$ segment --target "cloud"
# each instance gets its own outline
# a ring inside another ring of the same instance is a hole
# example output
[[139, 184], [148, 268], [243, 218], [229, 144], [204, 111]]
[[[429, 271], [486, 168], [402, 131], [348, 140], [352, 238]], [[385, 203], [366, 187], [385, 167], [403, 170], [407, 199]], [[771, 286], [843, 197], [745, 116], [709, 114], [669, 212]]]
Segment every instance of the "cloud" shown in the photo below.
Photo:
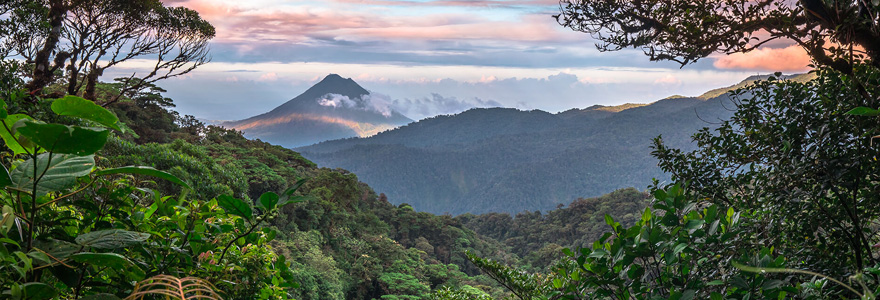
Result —
[[274, 72], [270, 72], [262, 75], [256, 80], [261, 81], [274, 81], [278, 80], [278, 77], [276, 73]]
[[316, 99], [318, 104], [322, 106], [332, 107], [337, 108], [353, 108], [357, 106], [357, 102], [351, 99], [347, 96], [336, 94], [331, 93], [326, 95], [322, 98]]
[[431, 97], [426, 97], [410, 99], [399, 99], [391, 102], [391, 107], [405, 115], [411, 118], [421, 119], [427, 117], [444, 114], [456, 114], [475, 107], [500, 107], [505, 106], [498, 102], [493, 100], [484, 100], [475, 97], [467, 99], [459, 99], [455, 97], [445, 97], [437, 93], [431, 93]]
[[[698, 95], [710, 89], [732, 85], [757, 72], [751, 71], [714, 71], [672, 68], [593, 67], [583, 68], [546, 68], [445, 65], [427, 67], [407, 65], [379, 64], [350, 64], [306, 62], [285, 63], [275, 62], [246, 63], [213, 62], [194, 71], [191, 78], [175, 78], [159, 82], [168, 91], [167, 96], [174, 98], [179, 112], [209, 119], [242, 119], [269, 111], [300, 94], [330, 73], [338, 73], [345, 77], [354, 77], [357, 82], [372, 93], [370, 100], [371, 110], [380, 111], [390, 107], [414, 119], [455, 112], [473, 107], [497, 105], [527, 109], [538, 109], [553, 112], [586, 107], [596, 104], [611, 105], [626, 103], [646, 103], [674, 95]], [[151, 61], [146, 60], [139, 64], [133, 62], [109, 71], [104, 78], [112, 78], [130, 75], [131, 70], [140, 66], [151, 66]], [[667, 85], [654, 83], [669, 74], [681, 81], [681, 85]], [[260, 76], [275, 72], [279, 80], [273, 81], [259, 81]], [[432, 93], [438, 94], [447, 101], [436, 100]], [[409, 107], [418, 103], [424, 104], [425, 108]], [[496, 80], [479, 82], [492, 77]]]
[[667, 74], [662, 77], [655, 80], [653, 84], [668, 85], [677, 86], [682, 84], [682, 81], [674, 76], [670, 74]]
[[810, 56], [799, 46], [789, 46], [784, 48], [762, 48], [746, 53], [737, 53], [721, 57], [714, 62], [714, 66], [721, 69], [729, 69], [752, 70], [772, 72], [780, 71], [785, 72], [801, 72], [809, 70], [808, 64], [811, 62]]
[[376, 112], [381, 114], [386, 117], [391, 117], [392, 113], [392, 109], [390, 106], [390, 102], [388, 96], [364, 95], [360, 98], [351, 99], [347, 96], [331, 93], [321, 98], [316, 99], [317, 103], [322, 106], [337, 108], [350, 108]]
[[[186, 1], [175, 1], [174, 5], [181, 5], [198, 11], [202, 17], [218, 27], [216, 42], [248, 41], [269, 42], [291, 42], [304, 43], [333, 40], [412, 39], [422, 40], [441, 39], [482, 39], [520, 41], [546, 41], [560, 39], [562, 30], [549, 15], [519, 14], [507, 17], [502, 20], [486, 18], [477, 12], [465, 10], [457, 10], [450, 12], [425, 14], [413, 9], [401, 10], [399, 14], [367, 9], [377, 3], [361, 1], [348, 1], [344, 9], [332, 9], [328, 6], [292, 5], [272, 5], [275, 9], [267, 9], [257, 6], [224, 1], [190, 0]], [[491, 7], [509, 2], [493, 1], [434, 1], [430, 2], [384, 1], [389, 4], [406, 5], [467, 6]], [[514, 1], [522, 4], [535, 5], [548, 5], [540, 1]]]

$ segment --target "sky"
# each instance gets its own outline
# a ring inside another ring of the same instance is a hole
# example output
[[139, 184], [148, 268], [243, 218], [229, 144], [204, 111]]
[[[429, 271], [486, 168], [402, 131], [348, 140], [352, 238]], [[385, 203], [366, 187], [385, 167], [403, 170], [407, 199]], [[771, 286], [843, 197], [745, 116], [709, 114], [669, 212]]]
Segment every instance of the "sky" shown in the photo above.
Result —
[[[734, 84], [751, 75], [776, 72], [795, 73], [807, 71], [808, 58], [800, 48], [783, 45], [731, 56], [715, 55], [683, 68], [671, 62], [650, 62], [641, 50], [631, 49], [613, 52], [599, 52], [588, 34], [574, 32], [557, 24], [552, 16], [559, 11], [558, 0], [164, 0], [167, 6], [183, 6], [196, 10], [218, 30], [211, 44], [212, 62], [188, 74], [158, 83], [175, 102], [178, 112], [209, 120], [237, 120], [263, 113], [293, 98], [330, 73], [353, 79], [392, 108], [416, 120], [436, 115], [457, 113], [472, 107], [502, 106], [555, 112], [599, 104], [647, 103], [674, 95], [696, 96], [710, 89]], [[122, 74], [130, 71], [122, 67], [113, 71]]]

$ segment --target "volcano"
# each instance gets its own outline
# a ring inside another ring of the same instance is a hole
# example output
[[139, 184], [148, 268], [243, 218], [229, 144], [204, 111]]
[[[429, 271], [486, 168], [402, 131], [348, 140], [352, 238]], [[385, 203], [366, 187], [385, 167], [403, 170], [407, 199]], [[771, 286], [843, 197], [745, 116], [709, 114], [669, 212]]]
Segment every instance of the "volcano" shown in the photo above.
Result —
[[336, 74], [330, 74], [300, 95], [275, 108], [268, 112], [242, 120], [222, 123], [221, 126], [242, 131], [246, 137], [260, 139], [267, 142], [290, 148], [309, 145], [328, 140], [355, 137], [366, 137], [407, 124], [414, 121], [391, 109], [381, 101], [372, 97], [368, 91], [349, 78], [344, 78]]

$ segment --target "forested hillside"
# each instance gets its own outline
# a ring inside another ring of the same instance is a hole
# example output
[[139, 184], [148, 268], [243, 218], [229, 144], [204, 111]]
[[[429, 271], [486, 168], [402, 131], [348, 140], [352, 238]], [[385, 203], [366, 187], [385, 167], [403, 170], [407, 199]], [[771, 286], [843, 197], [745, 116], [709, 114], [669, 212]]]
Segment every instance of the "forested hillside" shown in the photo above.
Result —
[[[164, 119], [172, 122], [154, 128], [169, 128], [164, 134], [157, 133], [151, 138], [158, 141], [173, 140], [169, 143], [144, 143], [144, 137], [113, 138], [101, 154], [108, 165], [146, 165], [165, 170], [192, 184], [196, 194], [210, 199], [226, 193], [253, 202], [266, 192], [279, 192], [305, 178], [297, 192], [306, 197], [303, 202], [286, 206], [267, 223], [278, 234], [270, 244], [274, 253], [287, 257], [292, 274], [292, 281], [299, 284], [299, 288], [289, 290], [290, 296], [296, 299], [374, 299], [389, 295], [420, 297], [442, 285], [459, 286], [483, 286], [489, 293], [504, 294], [489, 278], [479, 276], [479, 270], [465, 259], [464, 251], [468, 250], [511, 263], [518, 263], [517, 256], [508, 254], [506, 245], [482, 238], [453, 218], [414, 211], [410, 205], [393, 205], [357, 179], [356, 175], [340, 169], [319, 168], [293, 151], [263, 142], [244, 138], [239, 132], [218, 127], [183, 123], [190, 117], [177, 117], [169, 113]], [[126, 116], [129, 127], [138, 128], [145, 125], [135, 120], [148, 120], [139, 112], [156, 110], [146, 107], [118, 105], [117, 115]], [[155, 187], [171, 195], [177, 192], [176, 187], [161, 184]]]
[[[180, 116], [169, 109], [174, 101], [163, 96], [160, 88], [153, 86], [141, 92], [131, 93], [109, 107], [118, 118], [117, 125], [128, 129], [109, 135], [104, 148], [96, 153], [97, 168], [108, 169], [124, 166], [137, 165], [167, 172], [167, 177], [187, 183], [185, 187], [168, 180], [154, 180], [141, 176], [127, 176], [112, 184], [120, 192], [138, 190], [137, 195], [126, 196], [113, 190], [102, 191], [122, 198], [133, 197], [145, 203], [132, 208], [134, 214], [149, 214], [154, 208], [170, 217], [187, 215], [162, 205], [181, 205], [185, 198], [199, 201], [203, 207], [231, 209], [217, 200], [232, 196], [260, 211], [267, 194], [280, 193], [293, 187], [300, 202], [280, 207], [275, 214], [260, 215], [253, 227], [259, 235], [246, 234], [223, 258], [228, 249], [210, 248], [202, 238], [189, 239], [189, 255], [199, 258], [186, 268], [175, 270], [172, 274], [197, 276], [214, 281], [221, 294], [234, 299], [249, 299], [255, 292], [265, 296], [301, 299], [422, 299], [441, 287], [461, 288], [499, 297], [510, 294], [466, 259], [465, 252], [540, 271], [557, 261], [559, 248], [586, 244], [604, 225], [597, 223], [606, 213], [637, 214], [644, 206], [645, 195], [634, 190], [621, 191], [601, 199], [578, 200], [569, 207], [550, 211], [544, 219], [539, 212], [502, 217], [505, 222], [496, 222], [498, 214], [453, 216], [417, 212], [408, 204], [392, 205], [384, 194], [378, 195], [354, 174], [341, 169], [320, 168], [292, 150], [243, 137], [239, 131], [201, 124], [191, 116]], [[50, 107], [62, 100], [46, 99], [34, 107], [19, 100], [7, 103], [8, 114], [24, 113], [63, 123], [73, 121], [53, 114]], [[133, 262], [145, 273], [104, 278], [100, 273], [88, 275], [109, 280], [144, 278], [182, 266]], [[129, 289], [116, 287], [89, 287], [84, 285], [83, 294], [102, 292], [123, 296]], [[126, 228], [118, 217], [107, 216], [98, 221], [97, 228]], [[72, 196], [74, 207], [91, 207], [86, 194]], [[166, 235], [158, 230], [144, 240], [153, 247], [163, 245], [153, 239]], [[219, 274], [222, 265], [253, 274], [247, 276], [237, 273]], [[112, 92], [118, 84], [98, 83], [97, 89]], [[578, 230], [562, 224], [565, 220], [577, 220]], [[276, 285], [281, 275], [291, 286]], [[545, 235], [545, 232], [567, 232], [565, 236]], [[188, 224], [175, 229], [186, 233]], [[66, 286], [56, 291], [63, 296]], [[229, 226], [209, 223], [201, 226]], [[213, 238], [221, 240], [227, 235], [221, 234]], [[266, 266], [264, 259], [276, 264]], [[48, 277], [40, 280], [55, 282]]]
[[701, 128], [730, 117], [732, 104], [725, 94], [710, 99], [688, 98], [665, 99], [643, 106], [634, 105], [617, 108], [595, 107], [571, 110], [555, 114], [539, 111], [524, 111], [508, 108], [473, 109], [456, 115], [433, 117], [367, 138], [355, 138], [331, 141], [296, 149], [321, 166], [344, 168], [358, 174], [362, 180], [394, 201], [411, 203], [418, 211], [453, 214], [499, 212], [517, 213], [527, 210], [548, 210], [581, 197], [594, 197], [625, 187], [646, 188], [653, 178], [668, 180], [651, 156], [651, 139], [661, 135], [667, 144], [691, 150], [690, 135]]
[[546, 211], [521, 212], [513, 216], [507, 213], [463, 214], [455, 218], [464, 226], [487, 238], [495, 239], [507, 245], [512, 253], [525, 259], [517, 266], [535, 272], [541, 272], [560, 258], [559, 254], [563, 248], [583, 248], [588, 247], [610, 229], [604, 220], [605, 215], [618, 216], [619, 223], [630, 225], [636, 222], [650, 203], [650, 195], [632, 188], [618, 190], [599, 197], [578, 199], [564, 207], [560, 205], [557, 209]]

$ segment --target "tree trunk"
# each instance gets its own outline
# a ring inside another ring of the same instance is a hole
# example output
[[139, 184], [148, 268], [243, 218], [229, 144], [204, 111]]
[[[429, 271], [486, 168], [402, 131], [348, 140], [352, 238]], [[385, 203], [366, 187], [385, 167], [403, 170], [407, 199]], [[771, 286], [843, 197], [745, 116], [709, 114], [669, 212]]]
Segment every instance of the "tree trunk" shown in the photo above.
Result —
[[[57, 69], [58, 58], [55, 61], [57, 65], [53, 68], [50, 64], [50, 58], [55, 50], [60, 39], [64, 17], [66, 16], [68, 8], [65, 4], [63, 0], [51, 0], [48, 18], [51, 29], [45, 41], [43, 46], [37, 54], [34, 63], [33, 77], [26, 87], [31, 94], [35, 94], [40, 93], [45, 86], [52, 82], [55, 68]], [[66, 61], [66, 56], [61, 62]]]
[[86, 79], [86, 85], [85, 90], [83, 93], [83, 98], [97, 102], [96, 95], [96, 86], [98, 78], [102, 75], [104, 68], [93, 68], [89, 73]]

